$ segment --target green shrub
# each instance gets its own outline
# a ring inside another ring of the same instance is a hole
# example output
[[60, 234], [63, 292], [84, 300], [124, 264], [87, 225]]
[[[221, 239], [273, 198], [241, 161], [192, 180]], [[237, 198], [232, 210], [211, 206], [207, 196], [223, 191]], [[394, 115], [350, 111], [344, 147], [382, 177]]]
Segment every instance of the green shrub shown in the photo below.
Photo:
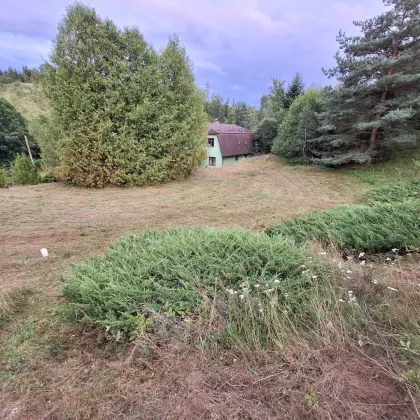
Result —
[[16, 158], [12, 168], [13, 180], [15, 183], [25, 185], [32, 185], [40, 183], [40, 176], [37, 167], [33, 164], [28, 156], [24, 154], [19, 154]]
[[266, 233], [272, 236], [280, 234], [291, 236], [298, 242], [314, 239], [319, 241], [326, 247], [333, 243], [341, 249], [352, 251], [365, 251], [372, 252], [387, 251], [393, 248], [414, 247], [420, 246], [420, 201], [416, 200], [391, 203], [375, 203], [371, 205], [347, 205], [320, 212], [315, 212], [308, 216], [284, 222], [267, 229]]
[[0, 188], [4, 188], [7, 185], [8, 181], [5, 171], [1, 168], [0, 169]]
[[52, 173], [47, 173], [43, 175], [42, 174], [41, 181], [43, 183], [48, 183], [57, 182], [57, 180], [56, 176]]
[[404, 200], [411, 199], [420, 199], [420, 181], [401, 181], [397, 182], [387, 183], [378, 187], [376, 187], [369, 191], [363, 202], [370, 203], [378, 202], [385, 203], [400, 202]]
[[105, 256], [93, 258], [85, 263], [73, 266], [69, 275], [64, 278], [63, 295], [70, 301], [70, 305], [80, 317], [82, 322], [97, 324], [106, 329], [114, 338], [133, 337], [145, 330], [153, 329], [153, 318], [149, 316], [152, 312], [171, 317], [189, 317], [194, 315], [207, 296], [210, 300], [214, 295], [227, 294], [238, 299], [244, 286], [253, 287], [258, 283], [262, 289], [271, 289], [275, 285], [290, 287], [290, 294], [294, 288], [301, 288], [308, 280], [308, 274], [302, 273], [301, 265], [306, 262], [306, 249], [297, 247], [292, 240], [279, 236], [271, 238], [264, 234], [239, 229], [220, 230], [208, 228], [148, 232], [140, 236], [128, 236], [111, 247]]

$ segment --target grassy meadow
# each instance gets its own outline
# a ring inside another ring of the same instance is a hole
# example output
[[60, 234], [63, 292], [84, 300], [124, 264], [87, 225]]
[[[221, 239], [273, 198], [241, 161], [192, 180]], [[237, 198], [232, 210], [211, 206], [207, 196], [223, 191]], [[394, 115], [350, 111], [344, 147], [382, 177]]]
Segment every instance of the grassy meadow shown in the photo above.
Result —
[[[359, 177], [356, 189], [354, 171], [334, 171], [302, 166], [291, 166], [269, 156], [214, 170], [199, 170], [189, 180], [155, 187], [91, 190], [56, 183], [31, 186], [13, 186], [0, 190], [1, 247], [0, 350], [0, 418], [32, 419], [132, 418], [159, 419], [212, 418], [229, 419], [417, 418], [419, 403], [419, 306], [420, 259], [401, 242], [406, 230], [417, 225], [416, 201], [418, 184], [409, 181], [417, 176], [417, 165], [409, 163], [398, 177], [402, 187], [396, 190], [388, 186], [387, 166], [366, 170], [368, 183]], [[359, 241], [341, 230], [348, 215], [347, 232], [351, 231], [356, 213], [367, 246], [361, 249]], [[390, 222], [404, 216], [412, 226]], [[395, 228], [395, 235], [384, 235], [383, 226]], [[412, 231], [411, 247], [418, 245], [417, 231]], [[42, 258], [39, 249], [46, 246], [50, 257]], [[378, 236], [369, 235], [369, 222]]]

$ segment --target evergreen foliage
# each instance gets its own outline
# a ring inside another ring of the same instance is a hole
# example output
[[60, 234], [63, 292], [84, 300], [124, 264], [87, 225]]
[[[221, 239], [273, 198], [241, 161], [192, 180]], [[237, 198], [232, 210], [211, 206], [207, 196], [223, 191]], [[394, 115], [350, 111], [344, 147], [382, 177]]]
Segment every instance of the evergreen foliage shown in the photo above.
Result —
[[12, 167], [12, 172], [13, 182], [17, 184], [26, 185], [33, 185], [38, 184], [41, 180], [38, 170], [37, 166], [33, 164], [28, 155], [21, 153], [23, 154], [17, 155]]
[[26, 148], [24, 136], [27, 132], [27, 127], [25, 119], [17, 111], [11, 104], [4, 99], [0, 97], [0, 165], [10, 164], [13, 160], [16, 154], [24, 152]]
[[59, 25], [59, 30], [49, 62], [43, 68], [41, 82], [52, 107], [52, 117], [57, 130], [63, 138], [58, 142], [60, 159], [60, 172], [65, 180], [79, 185], [100, 187], [108, 183], [137, 185], [154, 184], [185, 177], [200, 164], [205, 155], [206, 118], [204, 111], [204, 96], [195, 86], [191, 63], [176, 37], [170, 39], [167, 46], [161, 54], [156, 53], [136, 28], [119, 29], [109, 20], [100, 19], [95, 10], [77, 3], [67, 9], [67, 14]]
[[301, 76], [298, 72], [294, 77], [286, 92], [284, 100], [284, 108], [289, 109], [294, 100], [299, 96], [304, 93], [305, 89], [305, 85]]
[[59, 131], [59, 124], [53, 121], [52, 117], [41, 116], [28, 122], [28, 127], [31, 137], [35, 139], [42, 152], [42, 159], [44, 164], [48, 167], [57, 167], [59, 164], [59, 155], [61, 135]]
[[354, 252], [366, 251], [371, 252], [389, 251], [394, 248], [420, 248], [420, 221], [419, 217], [420, 205], [420, 200], [408, 200], [403, 202], [381, 203], [375, 203], [371, 205], [347, 205], [320, 212], [315, 212], [306, 217], [284, 222], [265, 231], [271, 236], [276, 235], [284, 235], [293, 237], [298, 243], [313, 239], [319, 241], [325, 246], [336, 245], [339, 249]]
[[254, 133], [255, 137], [255, 147], [258, 153], [270, 153], [272, 148], [273, 142], [277, 135], [278, 129], [278, 123], [276, 119], [272, 118], [264, 118], [257, 126]]
[[354, 24], [361, 29], [362, 35], [349, 37], [341, 31], [337, 39], [343, 55], [336, 54], [337, 66], [325, 72], [328, 76], [337, 78], [340, 84], [325, 103], [324, 111], [320, 115], [320, 136], [312, 145], [314, 160], [332, 166], [351, 162], [364, 163], [381, 156], [381, 150], [392, 148], [396, 144], [416, 142], [419, 136], [418, 117], [420, 106], [420, 3], [416, 0], [385, 0], [384, 4], [392, 9], [372, 19]]
[[15, 82], [28, 83], [32, 83], [38, 80], [37, 79], [39, 74], [39, 70], [35, 68], [28, 68], [27, 66], [23, 66], [22, 70], [20, 71], [11, 67], [6, 70], [0, 70], [0, 84], [9, 84]]
[[308, 142], [317, 135], [318, 122], [315, 113], [317, 109], [317, 102], [322, 96], [321, 92], [317, 89], [311, 88], [294, 100], [282, 123], [279, 128], [278, 134], [273, 145], [273, 152], [284, 157], [293, 159], [300, 158], [306, 158], [308, 155]]
[[105, 256], [93, 258], [85, 263], [73, 266], [70, 274], [64, 278], [63, 294], [78, 312], [83, 322], [100, 325], [115, 337], [128, 336], [134, 337], [145, 330], [153, 328], [152, 313], [180, 318], [190, 317], [195, 314], [204, 300], [225, 293], [227, 288], [237, 290], [247, 284], [249, 288], [256, 284], [268, 284], [271, 288], [277, 283], [299, 285], [308, 281], [302, 273], [301, 264], [306, 263], [306, 250], [295, 245], [292, 240], [279, 236], [271, 238], [264, 234], [241, 229], [186, 229], [148, 232], [140, 236], [129, 236], [114, 244]]

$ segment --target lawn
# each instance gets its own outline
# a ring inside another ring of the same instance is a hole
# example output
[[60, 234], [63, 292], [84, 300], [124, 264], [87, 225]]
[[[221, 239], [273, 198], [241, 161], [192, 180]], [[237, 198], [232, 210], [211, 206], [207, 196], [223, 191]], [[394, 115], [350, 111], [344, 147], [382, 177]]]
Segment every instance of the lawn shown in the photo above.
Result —
[[[354, 352], [342, 353], [339, 346], [331, 345], [334, 329], [332, 320], [325, 323], [331, 331], [320, 332], [320, 341], [314, 349], [302, 338], [301, 344], [278, 355], [257, 351], [252, 354], [220, 349], [217, 353], [206, 351], [206, 340], [197, 345], [185, 330], [175, 338], [147, 336], [131, 345], [108, 342], [89, 326], [66, 324], [59, 309], [62, 305], [60, 278], [68, 272], [69, 263], [81, 262], [94, 255], [103, 254], [109, 246], [125, 234], [177, 227], [241, 227], [261, 231], [284, 220], [349, 203], [358, 203], [370, 186], [343, 171], [328, 171], [311, 167], [289, 166], [272, 157], [247, 161], [219, 169], [199, 170], [188, 180], [154, 187], [130, 188], [80, 189], [59, 183], [24, 187], [14, 186], [0, 191], [1, 248], [0, 271], [0, 342], [0, 419], [79, 419], [90, 418], [113, 419], [198, 419], [343, 418], [366, 419], [389, 418], [414, 418], [411, 400], [416, 398], [396, 379], [393, 371], [399, 362], [389, 361], [386, 352], [377, 358], [358, 350], [362, 336]], [[367, 271], [355, 261], [340, 262], [340, 269], [353, 272], [350, 287], [358, 287], [373, 277], [390, 287], [415, 289], [420, 278], [419, 261], [413, 256], [391, 265], [379, 265]], [[337, 265], [339, 256], [330, 253], [319, 257]], [[51, 255], [43, 259], [39, 251], [45, 246]]]

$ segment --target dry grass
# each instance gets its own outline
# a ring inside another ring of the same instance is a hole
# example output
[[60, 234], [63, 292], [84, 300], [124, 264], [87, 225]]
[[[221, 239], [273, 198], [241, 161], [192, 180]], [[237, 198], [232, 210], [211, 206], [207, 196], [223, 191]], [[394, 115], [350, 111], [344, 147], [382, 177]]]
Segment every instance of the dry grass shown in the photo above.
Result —
[[[213, 353], [202, 349], [187, 333], [173, 338], [146, 337], [131, 346], [96, 342], [97, 332], [85, 327], [64, 325], [54, 314], [59, 302], [59, 279], [69, 263], [100, 252], [126, 232], [178, 226], [238, 226], [261, 229], [280, 220], [345, 203], [358, 201], [359, 196], [343, 175], [311, 169], [287, 167], [275, 159], [249, 161], [216, 170], [201, 170], [187, 181], [146, 188], [87, 190], [56, 184], [0, 189], [1, 251], [0, 268], [1, 288], [18, 296], [9, 306], [14, 316], [0, 331], [0, 418], [9, 419], [289, 419], [415, 419], [416, 413], [404, 384], [396, 379], [400, 365], [391, 351], [376, 352], [368, 345], [349, 347], [347, 351], [326, 344], [313, 349], [303, 344], [280, 355], [264, 352], [245, 355], [228, 352]], [[340, 262], [338, 255], [326, 255], [327, 260], [353, 272], [349, 284], [358, 294], [373, 287], [366, 284], [366, 277], [372, 275], [391, 286], [414, 293], [420, 274], [416, 259], [389, 265], [361, 266], [354, 261]], [[49, 249], [51, 256], [41, 260], [39, 250], [43, 245]], [[24, 300], [29, 287], [34, 293]], [[313, 405], [308, 404], [308, 395], [312, 395]]]
[[29, 83], [11, 83], [13, 84], [0, 85], [0, 97], [2, 97], [12, 104], [26, 119], [31, 120], [41, 115], [48, 116], [48, 108], [46, 99], [44, 99], [40, 91], [40, 88], [33, 84]]

